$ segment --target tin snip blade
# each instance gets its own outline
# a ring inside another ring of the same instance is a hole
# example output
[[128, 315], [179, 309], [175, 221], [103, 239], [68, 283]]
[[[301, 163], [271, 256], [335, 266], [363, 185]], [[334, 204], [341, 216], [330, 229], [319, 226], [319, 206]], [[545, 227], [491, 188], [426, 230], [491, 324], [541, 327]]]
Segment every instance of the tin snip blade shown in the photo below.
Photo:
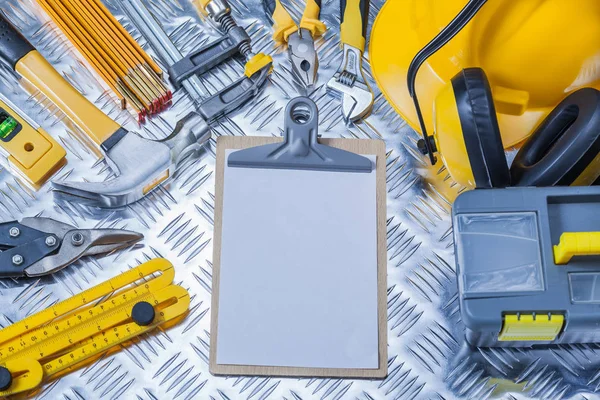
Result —
[[117, 350], [137, 337], [158, 327], [166, 328], [182, 320], [187, 313], [190, 301], [189, 293], [183, 288], [172, 283], [175, 274], [173, 266], [168, 260], [154, 259], [14, 324], [0, 331], [0, 398], [30, 391], [42, 384], [93, 362], [105, 353]]
[[117, 229], [78, 229], [73, 226], [49, 218], [39, 217], [33, 217], [0, 224], [0, 278], [21, 277], [34, 277], [52, 274], [66, 267], [82, 257], [105, 254], [131, 246], [142, 239], [143, 235], [135, 232]]

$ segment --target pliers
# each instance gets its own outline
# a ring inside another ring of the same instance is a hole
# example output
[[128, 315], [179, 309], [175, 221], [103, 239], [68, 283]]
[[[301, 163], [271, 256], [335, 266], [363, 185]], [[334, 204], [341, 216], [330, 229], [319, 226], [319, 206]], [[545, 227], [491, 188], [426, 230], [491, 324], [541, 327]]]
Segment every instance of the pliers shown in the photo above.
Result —
[[21, 277], [33, 277], [51, 274], [64, 268], [84, 256], [101, 255], [133, 245], [142, 239], [143, 235], [132, 231], [113, 229], [78, 229], [73, 226], [49, 218], [39, 217], [31, 217], [16, 221], [0, 223], [0, 274], [0, 278]]
[[325, 32], [327, 28], [324, 23], [320, 20], [321, 0], [307, 0], [306, 6], [299, 25], [295, 23], [291, 15], [283, 5], [280, 0], [263, 0], [263, 4], [268, 17], [272, 19], [274, 32], [273, 39], [277, 45], [288, 44], [288, 53], [292, 66], [293, 73], [304, 88], [308, 89], [314, 86], [317, 79], [317, 74], [319, 63], [314, 40]]

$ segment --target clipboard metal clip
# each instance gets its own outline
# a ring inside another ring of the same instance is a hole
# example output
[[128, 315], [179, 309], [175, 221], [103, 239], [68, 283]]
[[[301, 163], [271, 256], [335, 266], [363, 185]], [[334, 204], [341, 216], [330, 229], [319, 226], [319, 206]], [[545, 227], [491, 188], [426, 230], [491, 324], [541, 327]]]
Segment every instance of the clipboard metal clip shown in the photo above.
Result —
[[318, 109], [315, 103], [308, 97], [297, 97], [290, 101], [285, 109], [284, 138], [283, 143], [264, 145], [238, 151], [228, 155], [228, 166], [246, 168], [310, 170], [336, 172], [359, 172], [368, 173], [372, 172], [373, 164], [368, 158], [357, 154], [318, 143]]

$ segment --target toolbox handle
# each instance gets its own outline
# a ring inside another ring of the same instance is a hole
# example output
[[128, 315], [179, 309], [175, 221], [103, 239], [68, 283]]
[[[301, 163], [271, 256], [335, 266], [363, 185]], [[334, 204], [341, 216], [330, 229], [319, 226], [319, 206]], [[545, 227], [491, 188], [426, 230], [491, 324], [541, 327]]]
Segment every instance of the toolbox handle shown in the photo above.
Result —
[[565, 265], [575, 256], [600, 255], [600, 232], [565, 232], [560, 236], [559, 244], [554, 246], [553, 248], [555, 264], [560, 265]]

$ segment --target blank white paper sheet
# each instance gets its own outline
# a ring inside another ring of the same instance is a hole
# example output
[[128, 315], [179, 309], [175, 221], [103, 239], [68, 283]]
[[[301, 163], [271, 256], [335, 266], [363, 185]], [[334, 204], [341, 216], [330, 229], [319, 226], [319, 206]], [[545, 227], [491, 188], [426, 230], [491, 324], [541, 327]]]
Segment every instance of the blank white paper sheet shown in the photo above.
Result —
[[[231, 168], [225, 165], [217, 340], [217, 364], [321, 368], [375, 369], [379, 368], [378, 349], [377, 236], [376, 168], [370, 173], [350, 173], [267, 169]], [[227, 158], [236, 150], [230, 150], [225, 153]], [[374, 165], [376, 156], [368, 156]]]

